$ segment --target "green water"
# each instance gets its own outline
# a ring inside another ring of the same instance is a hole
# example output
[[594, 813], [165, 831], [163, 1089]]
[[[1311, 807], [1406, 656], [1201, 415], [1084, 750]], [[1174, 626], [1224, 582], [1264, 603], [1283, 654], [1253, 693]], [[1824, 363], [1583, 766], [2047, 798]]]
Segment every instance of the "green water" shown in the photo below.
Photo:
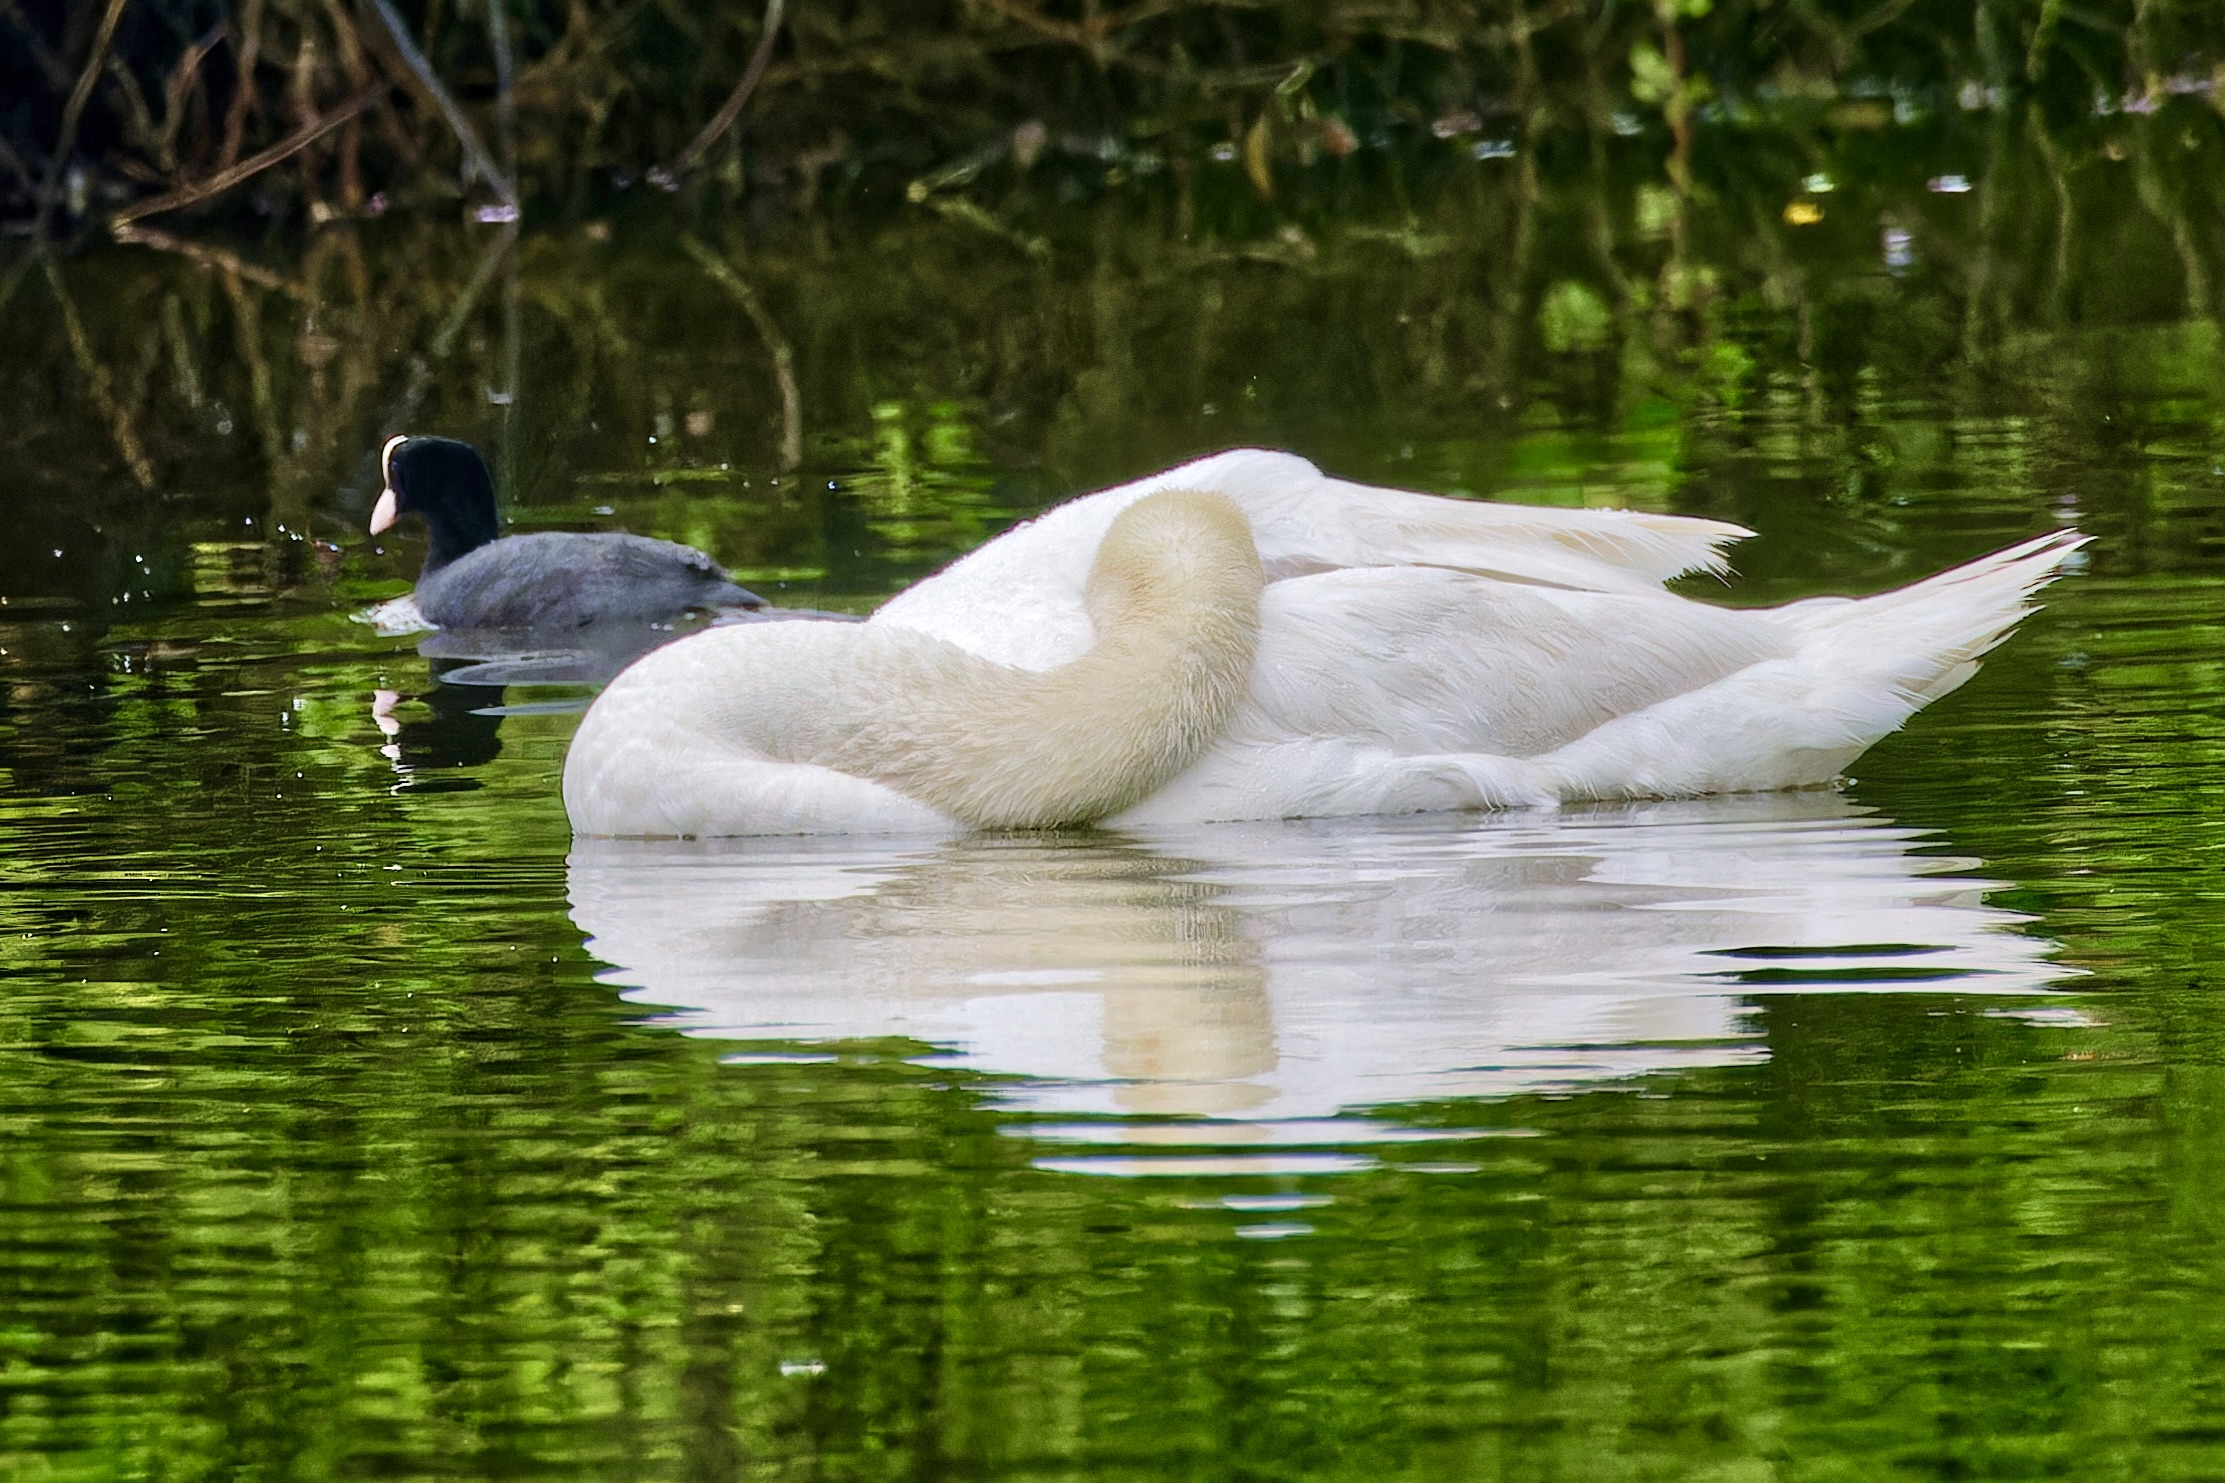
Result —
[[[1854, 140], [1814, 227], [1779, 225], [1802, 161], [1767, 142], [1680, 207], [1649, 157], [1440, 164], [1266, 215], [1233, 170], [1083, 200], [1035, 255], [964, 216], [889, 209], [778, 230], [688, 222], [742, 290], [707, 271], [662, 209], [524, 232], [396, 220], [244, 249], [260, 279], [145, 250], [105, 249], [8, 277], [0, 490], [0, 1473], [25, 1478], [2191, 1479], [2225, 1477], [2225, 921], [2225, 353], [2216, 319], [2218, 116], [2198, 97], [2043, 148], [1980, 115], [1888, 151]], [[1730, 601], [1877, 589], [2062, 522], [2096, 534], [2088, 559], [1975, 681], [1864, 758], [1845, 792], [1533, 815], [1229, 827], [1158, 836], [572, 850], [555, 785], [580, 686], [458, 687], [348, 615], [407, 587], [417, 552], [362, 536], [380, 438], [393, 426], [473, 437], [496, 453], [514, 525], [630, 528], [701, 543], [785, 602], [856, 609], [1054, 499], [1224, 445], [1283, 445], [1345, 475], [1488, 497], [1636, 504], [1750, 523]], [[1982, 176], [1967, 196], [1924, 187], [1956, 168]]]

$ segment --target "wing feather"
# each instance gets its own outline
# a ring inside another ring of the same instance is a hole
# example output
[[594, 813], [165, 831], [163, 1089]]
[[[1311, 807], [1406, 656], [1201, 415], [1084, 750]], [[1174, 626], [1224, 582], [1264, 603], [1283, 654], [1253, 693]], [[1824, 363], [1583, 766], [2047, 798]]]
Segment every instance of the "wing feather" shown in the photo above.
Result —
[[1168, 489], [1199, 489], [1225, 494], [1245, 509], [1271, 579], [1360, 567], [1435, 567], [1570, 591], [1650, 592], [1678, 573], [1723, 570], [1722, 547], [1750, 533], [1726, 522], [1642, 512], [1501, 505], [1333, 480], [1295, 454], [1237, 449], [1068, 502], [1003, 535], [890, 601], [871, 620], [921, 629], [1003, 662], [1043, 669], [1079, 656], [1093, 637], [1082, 603], [1082, 586], [1103, 534], [1119, 511], [1147, 494]]

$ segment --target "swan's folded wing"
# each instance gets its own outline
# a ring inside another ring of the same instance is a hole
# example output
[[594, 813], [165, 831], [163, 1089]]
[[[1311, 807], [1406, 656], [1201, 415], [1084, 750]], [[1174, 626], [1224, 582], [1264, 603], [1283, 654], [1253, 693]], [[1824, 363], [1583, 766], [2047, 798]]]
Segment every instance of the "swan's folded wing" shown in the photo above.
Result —
[[1750, 533], [1724, 522], [1643, 512], [1504, 505], [1362, 485], [1329, 477], [1295, 454], [1236, 449], [1069, 502], [1007, 533], [890, 601], [872, 620], [921, 629], [1003, 662], [1042, 668], [1075, 658], [1092, 641], [1081, 593], [1098, 544], [1114, 516], [1143, 495], [1170, 488], [1220, 492], [1237, 502], [1251, 521], [1270, 580], [1340, 568], [1430, 566], [1575, 591], [1646, 592], [1684, 571], [1723, 570], [1721, 547]]
[[1250, 700], [1229, 734], [1254, 724], [1278, 739], [1312, 736], [1354, 737], [1404, 753], [1481, 751], [1516, 756], [1539, 756], [1611, 719], [1706, 685], [1755, 663], [1791, 653], [1791, 639], [1767, 611], [1721, 609], [1663, 593], [1606, 595], [1506, 583], [1435, 568], [1375, 568], [1324, 573], [1274, 585], [1267, 591]]
[[1666, 594], [1589, 593], [1502, 582], [1437, 568], [1406, 567], [1331, 571], [1274, 584], [1267, 591], [1250, 696], [1214, 749], [1159, 793], [1117, 819], [1116, 824], [1510, 806], [1554, 796], [1551, 780], [1532, 764], [1601, 727], [1791, 653], [1792, 638], [1769, 611], [1719, 609]]

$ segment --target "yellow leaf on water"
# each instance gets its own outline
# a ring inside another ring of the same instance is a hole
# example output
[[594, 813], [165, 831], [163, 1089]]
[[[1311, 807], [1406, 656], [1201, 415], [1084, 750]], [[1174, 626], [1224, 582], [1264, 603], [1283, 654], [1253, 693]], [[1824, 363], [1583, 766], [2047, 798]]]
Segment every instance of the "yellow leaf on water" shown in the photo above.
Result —
[[1822, 220], [1824, 214], [1820, 205], [1812, 201], [1796, 200], [1785, 205], [1782, 215], [1784, 223], [1791, 226], [1804, 226], [1816, 224]]

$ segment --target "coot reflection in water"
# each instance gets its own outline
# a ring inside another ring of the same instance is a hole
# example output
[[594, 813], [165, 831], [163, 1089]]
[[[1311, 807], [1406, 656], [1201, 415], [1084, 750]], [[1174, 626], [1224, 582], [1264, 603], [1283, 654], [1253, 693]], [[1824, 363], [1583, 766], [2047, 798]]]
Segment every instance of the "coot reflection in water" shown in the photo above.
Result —
[[[643, 654], [713, 624], [791, 621], [856, 621], [852, 615], [811, 609], [768, 608], [713, 616], [697, 615], [666, 623], [603, 623], [562, 630], [433, 630], [420, 641], [417, 651], [428, 660], [428, 686], [411, 697], [386, 689], [373, 693], [373, 718], [386, 741], [381, 749], [395, 767], [402, 792], [467, 791], [481, 784], [458, 771], [491, 761], [501, 752], [500, 725], [509, 714], [583, 711], [595, 692]], [[401, 606], [399, 600], [358, 616], [393, 634], [391, 614]]]
[[[1072, 1114], [1183, 1115], [1216, 1119], [1231, 1143], [1258, 1141], [1266, 1124], [1428, 1099], [1579, 1089], [1652, 1073], [1762, 1060], [1767, 1052], [1747, 1018], [1751, 996], [1812, 991], [1930, 992], [2030, 998], [2071, 977], [2017, 914], [1985, 905], [1975, 862], [1920, 852], [1926, 839], [1832, 793], [1808, 792], [1513, 815], [1203, 827], [1158, 837], [995, 837], [948, 843], [798, 838], [708, 844], [578, 841], [568, 864], [572, 915], [626, 1000], [662, 1008], [653, 1022], [707, 1037], [787, 1043], [902, 1038], [934, 1045], [955, 1066], [1023, 1078], [1002, 1093], [1013, 1107]], [[1148, 1162], [1126, 1159], [1090, 1167], [1148, 1173]], [[1193, 1126], [1181, 1142], [1215, 1141]]]

